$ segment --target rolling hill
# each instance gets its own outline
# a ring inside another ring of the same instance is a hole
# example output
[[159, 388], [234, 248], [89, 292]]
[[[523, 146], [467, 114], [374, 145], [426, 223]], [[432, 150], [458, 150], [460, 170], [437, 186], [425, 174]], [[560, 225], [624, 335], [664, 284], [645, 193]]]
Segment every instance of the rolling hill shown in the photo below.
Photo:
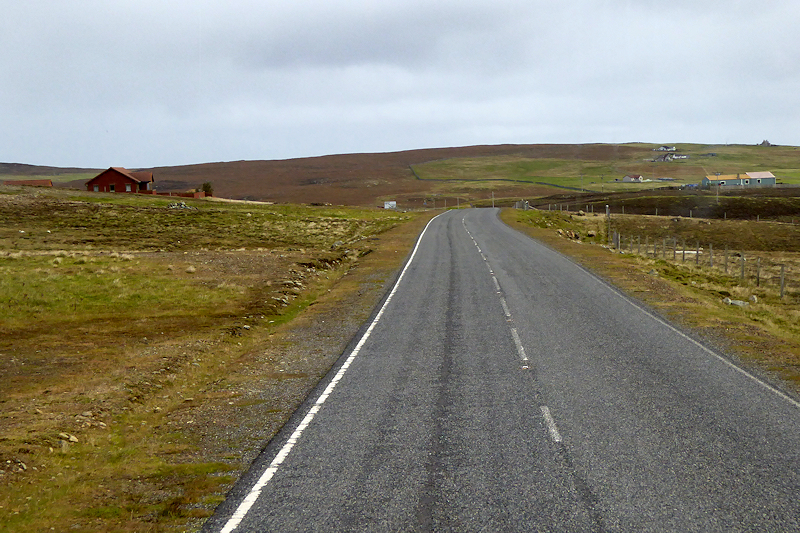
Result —
[[[199, 187], [205, 182], [212, 183], [216, 196], [284, 203], [325, 203], [349, 205], [382, 205], [383, 200], [396, 200], [405, 207], [484, 200], [491, 197], [522, 198], [545, 196], [564, 191], [553, 186], [609, 191], [626, 173], [637, 173], [654, 178], [670, 176], [683, 183], [697, 183], [706, 173], [783, 169], [783, 180], [800, 179], [800, 149], [793, 147], [678, 145], [676, 150], [691, 156], [683, 162], [655, 163], [654, 143], [632, 143], [628, 144], [536, 145], [502, 145], [423, 149], [388, 153], [348, 154], [281, 160], [237, 161], [150, 168], [154, 173], [158, 191], [182, 191]], [[62, 168], [0, 163], [0, 180], [50, 176], [57, 186], [83, 188], [83, 183], [100, 170], [93, 169]], [[652, 188], [659, 183], [649, 183], [624, 189]]]

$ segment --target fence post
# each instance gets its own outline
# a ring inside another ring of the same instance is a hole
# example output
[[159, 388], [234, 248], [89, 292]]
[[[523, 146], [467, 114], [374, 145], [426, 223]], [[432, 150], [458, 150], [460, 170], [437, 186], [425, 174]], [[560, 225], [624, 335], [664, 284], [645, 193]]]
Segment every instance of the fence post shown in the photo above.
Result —
[[700, 248], [700, 244], [698, 240], [696, 248], [696, 265], [699, 266]]
[[781, 265], [780, 282], [781, 286], [780, 291], [780, 297], [782, 300], [784, 296], [785, 280], [785, 265]]
[[742, 252], [740, 252], [741, 256], [740, 257], [740, 280], [744, 281], [745, 265], [745, 257], [742, 250]]
[[677, 240], [674, 236], [673, 238], [673, 261], [676, 261], [677, 255]]
[[662, 255], [662, 259], [666, 260], [667, 242], [667, 237], [663, 238]]
[[646, 234], [645, 245], [645, 249], [644, 247], [645, 253], [645, 257], [649, 256], [648, 255], [649, 240], [649, 236], [647, 235]]
[[685, 260], [686, 244], [685, 239], [686, 238], [682, 239], [682, 262], [686, 263], [685, 262]]
[[761, 257], [757, 258], [757, 270], [756, 283], [757, 287], [760, 287], [760, 283], [761, 263]]
[[709, 243], [709, 266], [713, 268], [713, 244], [711, 243]]
[[728, 272], [728, 247], [726, 244], [725, 248], [724, 257], [724, 271], [726, 275]]
[[637, 255], [641, 255], [641, 240], [640, 236], [637, 236]]

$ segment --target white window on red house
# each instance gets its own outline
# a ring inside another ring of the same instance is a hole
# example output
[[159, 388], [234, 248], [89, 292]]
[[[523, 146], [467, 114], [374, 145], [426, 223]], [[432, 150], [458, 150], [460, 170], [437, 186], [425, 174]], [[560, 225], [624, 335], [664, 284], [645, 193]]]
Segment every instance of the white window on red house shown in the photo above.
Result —
[[93, 191], [95, 192], [99, 192], [99, 185], [94, 185], [93, 187]]
[[126, 192], [131, 192], [132, 188], [131, 190], [131, 184], [126, 184], [125, 187]]

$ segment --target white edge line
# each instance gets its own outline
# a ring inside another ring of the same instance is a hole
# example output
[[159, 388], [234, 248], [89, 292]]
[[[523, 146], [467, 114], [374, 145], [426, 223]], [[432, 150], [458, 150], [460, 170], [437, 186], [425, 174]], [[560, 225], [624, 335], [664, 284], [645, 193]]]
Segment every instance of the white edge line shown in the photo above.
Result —
[[630, 305], [687, 340], [734, 370], [740, 373], [774, 394], [787, 401], [796, 407], [800, 409], [800, 402], [773, 386], [747, 371], [690, 336], [686, 334], [672, 324], [638, 304], [634, 299], [624, 294], [621, 290], [605, 280], [587, 268], [561, 253], [553, 249], [537, 240], [533, 239], [540, 245], [561, 256], [577, 268], [588, 274], [597, 282], [603, 285], [618, 297]]
[[220, 531], [220, 533], [230, 533], [235, 530], [247, 514], [259, 496], [263, 489], [271, 479], [315, 416], [341, 379], [353, 360], [358, 354], [383, 314], [415, 256], [426, 232], [431, 224], [440, 214], [430, 220], [421, 233], [413, 250], [405, 266], [398, 277], [392, 289], [374, 319], [342, 366], [312, 407], [264, 472], [248, 493]]
[[661, 318], [650, 313], [646, 310], [642, 309], [642, 311], [651, 316], [656, 320], [686, 339], [698, 346], [702, 349], [730, 367], [735, 370], [754, 381], [763, 387], [789, 402], [800, 409], [800, 403], [778, 389], [755, 376], [746, 370], [740, 367], [735, 364], [681, 331]]
[[619, 290], [582, 267], [581, 265], [576, 265], [593, 276], [597, 281], [611, 289], [616, 295], [627, 303], [692, 343], [725, 364], [778, 396], [794, 405], [795, 407], [800, 408], [800, 403], [788, 395], [722, 356], [685, 333], [665, 320], [639, 305], [634, 301], [619, 291]]

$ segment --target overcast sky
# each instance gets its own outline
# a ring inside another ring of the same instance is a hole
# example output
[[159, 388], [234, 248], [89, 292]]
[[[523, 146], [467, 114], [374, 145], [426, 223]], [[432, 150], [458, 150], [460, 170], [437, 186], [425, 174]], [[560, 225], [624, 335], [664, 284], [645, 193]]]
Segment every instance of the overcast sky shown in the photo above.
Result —
[[350, 152], [383, 152], [419, 148], [503, 143], [682, 142], [755, 144], [765, 139], [777, 144], [800, 145], [800, 3], [793, 0], [276, 0], [52, 0], [0, 0], [0, 161], [46, 165], [92, 167], [123, 166], [133, 168], [245, 159], [280, 159]]

